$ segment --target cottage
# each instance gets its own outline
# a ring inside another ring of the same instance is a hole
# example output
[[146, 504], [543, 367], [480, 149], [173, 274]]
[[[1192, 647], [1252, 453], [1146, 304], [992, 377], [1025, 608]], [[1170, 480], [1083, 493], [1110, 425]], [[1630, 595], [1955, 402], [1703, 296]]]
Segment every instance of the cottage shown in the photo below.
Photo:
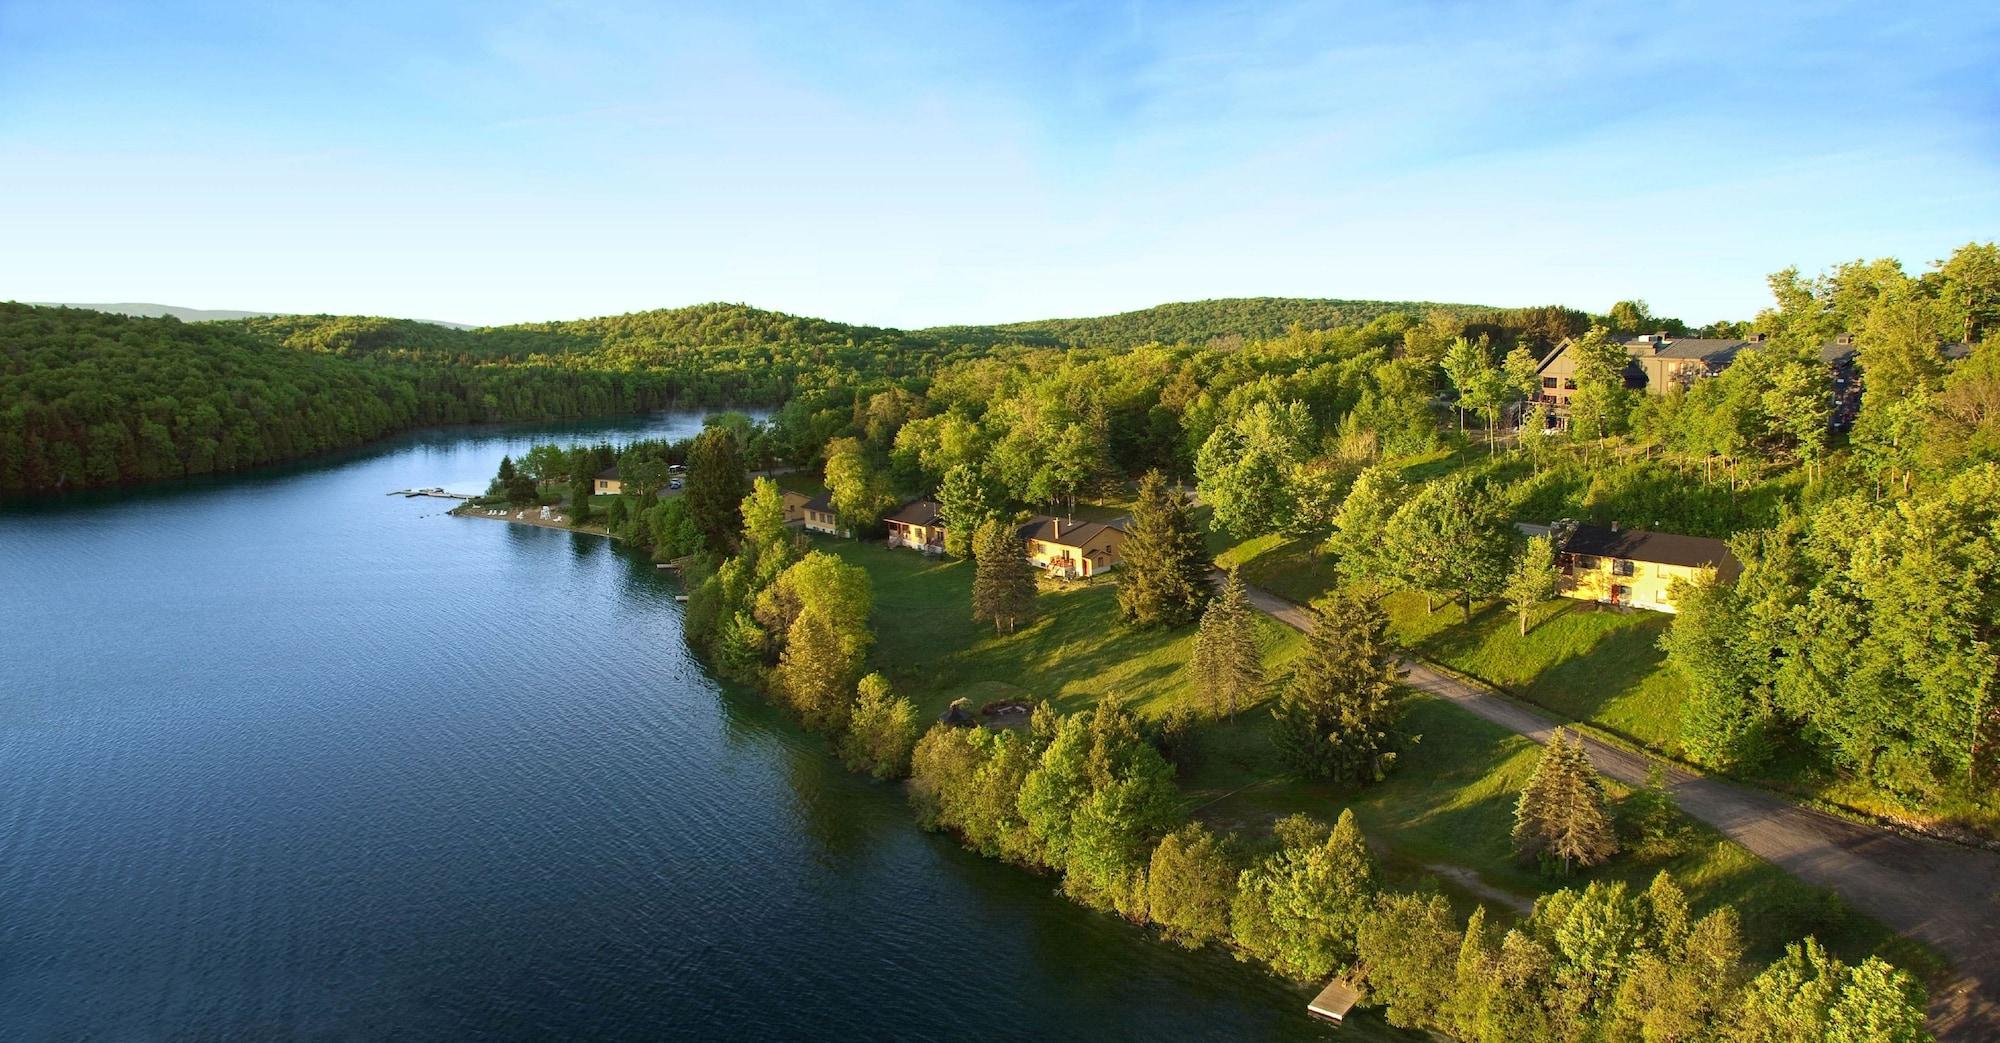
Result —
[[619, 468], [615, 464], [596, 474], [594, 485], [594, 493], [598, 495], [620, 495], [623, 491]]
[[944, 522], [940, 515], [940, 505], [933, 500], [919, 499], [905, 504], [884, 519], [888, 531], [887, 544], [890, 548], [905, 547], [929, 554], [943, 554]]
[[805, 507], [813, 500], [808, 494], [786, 489], [782, 494], [784, 514], [784, 524], [791, 526], [803, 526], [805, 519]]
[[830, 501], [830, 495], [824, 493], [809, 499], [801, 506], [802, 520], [802, 527], [809, 531], [842, 536], [849, 534], [839, 526], [837, 515]]
[[1019, 527], [1019, 533], [1024, 542], [1028, 560], [1053, 574], [1085, 578], [1113, 569], [1119, 561], [1119, 550], [1126, 537], [1125, 518], [1103, 523], [1040, 516]]
[[[1559, 525], [1554, 531], [1561, 537], [1558, 547], [1559, 593], [1575, 599], [1674, 613], [1671, 588], [1676, 579], [1692, 581], [1711, 573], [1724, 582], [1735, 580], [1742, 567], [1723, 541], [1710, 538], [1624, 529], [1614, 526], [1576, 525], [1565, 534]], [[1530, 531], [1539, 527], [1522, 526]]]

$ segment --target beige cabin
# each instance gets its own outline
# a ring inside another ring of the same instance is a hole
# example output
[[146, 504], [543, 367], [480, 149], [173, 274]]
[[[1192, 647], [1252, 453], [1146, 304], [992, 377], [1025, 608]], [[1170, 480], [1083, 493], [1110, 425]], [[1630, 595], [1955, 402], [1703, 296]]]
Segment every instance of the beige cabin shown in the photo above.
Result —
[[1073, 578], [1086, 578], [1114, 569], [1119, 562], [1119, 551], [1126, 537], [1123, 519], [1107, 523], [1089, 522], [1043, 516], [1022, 525], [1019, 530], [1028, 559], [1034, 564], [1052, 574]]

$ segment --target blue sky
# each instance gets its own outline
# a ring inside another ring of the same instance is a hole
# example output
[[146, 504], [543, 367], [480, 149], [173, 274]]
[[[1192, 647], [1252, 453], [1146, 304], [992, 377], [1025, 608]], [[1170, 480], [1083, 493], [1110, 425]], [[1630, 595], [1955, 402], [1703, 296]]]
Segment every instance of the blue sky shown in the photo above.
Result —
[[488, 323], [587, 316], [724, 299], [842, 320], [906, 326], [1108, 313], [1173, 300], [1266, 294], [1570, 305], [1598, 311], [1632, 295], [1692, 322], [1749, 315], [1765, 303], [1764, 274], [1886, 254], [1918, 270], [1962, 242], [2000, 237], [2000, 4], [1608, 4], [907, 4], [330, 3], [112, 4], [0, 0], [0, 297], [403, 315]]

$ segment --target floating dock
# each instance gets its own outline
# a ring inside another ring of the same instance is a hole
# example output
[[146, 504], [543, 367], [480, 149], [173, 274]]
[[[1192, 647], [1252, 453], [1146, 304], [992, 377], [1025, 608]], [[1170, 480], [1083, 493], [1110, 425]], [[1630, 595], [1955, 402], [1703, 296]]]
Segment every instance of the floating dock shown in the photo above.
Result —
[[392, 496], [400, 495], [407, 498], [424, 497], [429, 497], [459, 500], [468, 500], [474, 497], [470, 494], [463, 494], [448, 492], [441, 487], [430, 487], [432, 488], [396, 490], [386, 494]]
[[1311, 1015], [1339, 1025], [1361, 998], [1361, 992], [1345, 979], [1336, 978], [1325, 986], [1307, 1008]]

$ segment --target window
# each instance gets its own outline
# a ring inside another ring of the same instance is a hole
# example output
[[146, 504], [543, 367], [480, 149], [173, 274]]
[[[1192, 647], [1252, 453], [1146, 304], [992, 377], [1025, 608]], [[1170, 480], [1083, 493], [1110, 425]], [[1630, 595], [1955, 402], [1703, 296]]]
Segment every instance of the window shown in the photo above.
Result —
[[1611, 589], [1613, 601], [1623, 601], [1629, 598], [1630, 591], [1626, 586], [1614, 584]]
[[1572, 391], [1577, 389], [1577, 384], [1573, 378], [1565, 378], [1563, 382], [1563, 389]]
[[1558, 386], [1556, 377], [1551, 376], [1542, 378], [1542, 387], [1552, 389]]
[[1628, 560], [1614, 559], [1612, 563], [1612, 572], [1615, 576], [1628, 577], [1635, 576], [1634, 563]]
[[1593, 556], [1583, 555], [1576, 558], [1578, 567], [1585, 570], [1595, 570], [1599, 568], [1599, 563], [1597, 558]]

